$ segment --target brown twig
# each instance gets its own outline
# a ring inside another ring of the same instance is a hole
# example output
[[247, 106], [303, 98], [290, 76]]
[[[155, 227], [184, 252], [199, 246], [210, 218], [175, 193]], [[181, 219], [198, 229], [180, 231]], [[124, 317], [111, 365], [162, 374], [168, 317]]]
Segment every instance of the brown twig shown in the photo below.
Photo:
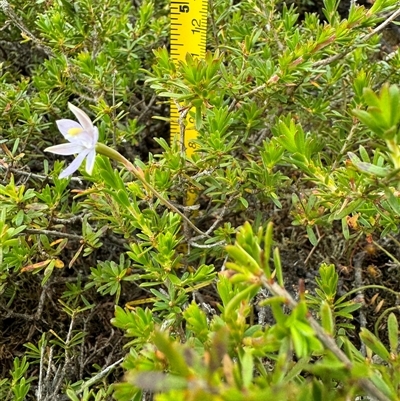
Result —
[[312, 66], [312, 68], [315, 68], [327, 65], [344, 57], [356, 49], [358, 45], [369, 40], [373, 36], [381, 31], [394, 20], [400, 15], [400, 8], [391, 15], [391, 16], [378, 26], [369, 33], [361, 37], [353, 46], [348, 48], [344, 51], [335, 55], [319, 61], [315, 62]]
[[14, 11], [6, 0], [0, 0], [0, 7], [3, 11], [6, 16], [11, 20], [14, 25], [18, 27], [25, 36], [25, 37], [30, 39], [36, 46], [45, 52], [47, 56], [52, 57], [54, 56], [53, 50], [49, 47], [45, 45], [33, 34], [30, 31], [24, 24], [18, 15]]
[[26, 233], [31, 234], [42, 234], [51, 236], [55, 236], [59, 237], [72, 239], [81, 241], [84, 240], [84, 237], [79, 235], [66, 233], [57, 231], [40, 229], [27, 229], [20, 233], [20, 235], [25, 235]]

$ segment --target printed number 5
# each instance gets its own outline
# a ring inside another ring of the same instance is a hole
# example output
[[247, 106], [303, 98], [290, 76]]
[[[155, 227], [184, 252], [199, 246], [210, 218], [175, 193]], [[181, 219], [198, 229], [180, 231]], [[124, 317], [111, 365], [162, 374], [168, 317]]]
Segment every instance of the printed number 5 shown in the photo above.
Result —
[[179, 10], [182, 14], [182, 12], [187, 13], [189, 12], [189, 6], [185, 5], [181, 5], [179, 6]]

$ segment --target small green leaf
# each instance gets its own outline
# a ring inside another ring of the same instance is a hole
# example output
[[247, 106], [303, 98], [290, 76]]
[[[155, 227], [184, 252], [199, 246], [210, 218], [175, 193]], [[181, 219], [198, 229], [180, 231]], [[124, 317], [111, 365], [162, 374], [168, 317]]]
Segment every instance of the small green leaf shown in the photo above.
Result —
[[156, 331], [153, 337], [154, 343], [160, 351], [164, 353], [170, 365], [171, 372], [180, 376], [185, 376], [189, 374], [189, 367], [186, 362], [183, 356], [182, 351], [172, 339], [167, 334], [162, 332]]
[[284, 286], [283, 273], [281, 261], [280, 256], [279, 248], [277, 246], [274, 250], [273, 255], [274, 262], [275, 272], [277, 279], [279, 285], [283, 287]]
[[268, 279], [271, 278], [270, 260], [272, 244], [273, 240], [273, 223], [269, 222], [266, 229], [264, 239], [264, 246], [263, 265], [264, 273]]
[[309, 240], [312, 245], [315, 246], [318, 244], [318, 240], [314, 232], [312, 227], [308, 225], [307, 225], [306, 229], [308, 237]]
[[334, 333], [334, 329], [335, 325], [332, 310], [328, 303], [324, 300], [321, 304], [320, 311], [321, 320], [321, 324], [324, 329], [328, 334], [333, 335]]
[[399, 327], [398, 322], [396, 316], [392, 313], [391, 312], [388, 318], [388, 334], [390, 346], [390, 349], [393, 354], [397, 355], [398, 351], [399, 339]]
[[362, 328], [360, 333], [360, 337], [364, 344], [369, 348], [377, 355], [385, 361], [388, 362], [390, 357], [390, 356], [389, 352], [378, 338], [366, 328]]
[[245, 198], [241, 197], [240, 196], [239, 200], [246, 209], [249, 207], [249, 203], [248, 202]]
[[[240, 245], [236, 243], [235, 245], [230, 245], [226, 246], [226, 250], [229, 255], [241, 268], [242, 272], [246, 272], [247, 268], [249, 272], [260, 276], [261, 269], [257, 262], [253, 258], [253, 257], [244, 250]], [[246, 270], [242, 270], [243, 267]]]
[[393, 211], [398, 215], [400, 215], [400, 199], [394, 195], [392, 191], [388, 188], [385, 189], [385, 194], [388, 202]]
[[345, 217], [348, 216], [358, 208], [364, 203], [364, 199], [358, 199], [350, 201], [347, 205], [348, 206], [343, 207], [337, 212], [333, 215], [333, 219], [336, 220], [340, 220]]
[[244, 388], [248, 388], [251, 384], [253, 379], [254, 364], [252, 352], [250, 349], [246, 348], [245, 347], [243, 356], [241, 358], [242, 376], [242, 380]]
[[241, 291], [232, 298], [227, 305], [224, 312], [225, 317], [228, 318], [236, 315], [238, 313], [236, 313], [241, 302], [246, 301], [248, 301], [256, 295], [260, 287], [260, 284], [252, 284], [247, 287], [243, 290]]

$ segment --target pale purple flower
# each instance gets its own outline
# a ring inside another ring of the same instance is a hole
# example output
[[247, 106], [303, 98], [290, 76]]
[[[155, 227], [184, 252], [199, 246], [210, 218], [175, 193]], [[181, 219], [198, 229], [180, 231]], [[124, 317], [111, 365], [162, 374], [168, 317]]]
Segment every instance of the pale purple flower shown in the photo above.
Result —
[[60, 155], [69, 155], [78, 154], [74, 160], [67, 168], [63, 170], [59, 176], [59, 178], [64, 178], [73, 174], [80, 166], [86, 157], [86, 173], [91, 174], [94, 166], [96, 153], [95, 150], [99, 135], [97, 127], [93, 126], [93, 123], [85, 112], [68, 102], [68, 106], [79, 122], [68, 119], [57, 120], [56, 122], [59, 129], [64, 138], [70, 142], [45, 148], [45, 151]]

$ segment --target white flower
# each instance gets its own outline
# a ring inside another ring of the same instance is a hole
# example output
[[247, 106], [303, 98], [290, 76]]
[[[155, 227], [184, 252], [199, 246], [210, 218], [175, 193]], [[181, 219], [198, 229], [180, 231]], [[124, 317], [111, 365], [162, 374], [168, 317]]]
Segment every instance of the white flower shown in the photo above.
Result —
[[95, 161], [96, 154], [95, 149], [99, 136], [97, 127], [93, 126], [93, 123], [85, 112], [68, 102], [68, 106], [79, 122], [67, 119], [58, 120], [56, 121], [58, 128], [64, 137], [69, 143], [52, 146], [45, 149], [45, 151], [60, 155], [70, 155], [77, 154], [75, 159], [66, 169], [61, 172], [58, 178], [64, 178], [73, 174], [80, 166], [86, 157], [86, 171], [89, 175], [92, 173]]

